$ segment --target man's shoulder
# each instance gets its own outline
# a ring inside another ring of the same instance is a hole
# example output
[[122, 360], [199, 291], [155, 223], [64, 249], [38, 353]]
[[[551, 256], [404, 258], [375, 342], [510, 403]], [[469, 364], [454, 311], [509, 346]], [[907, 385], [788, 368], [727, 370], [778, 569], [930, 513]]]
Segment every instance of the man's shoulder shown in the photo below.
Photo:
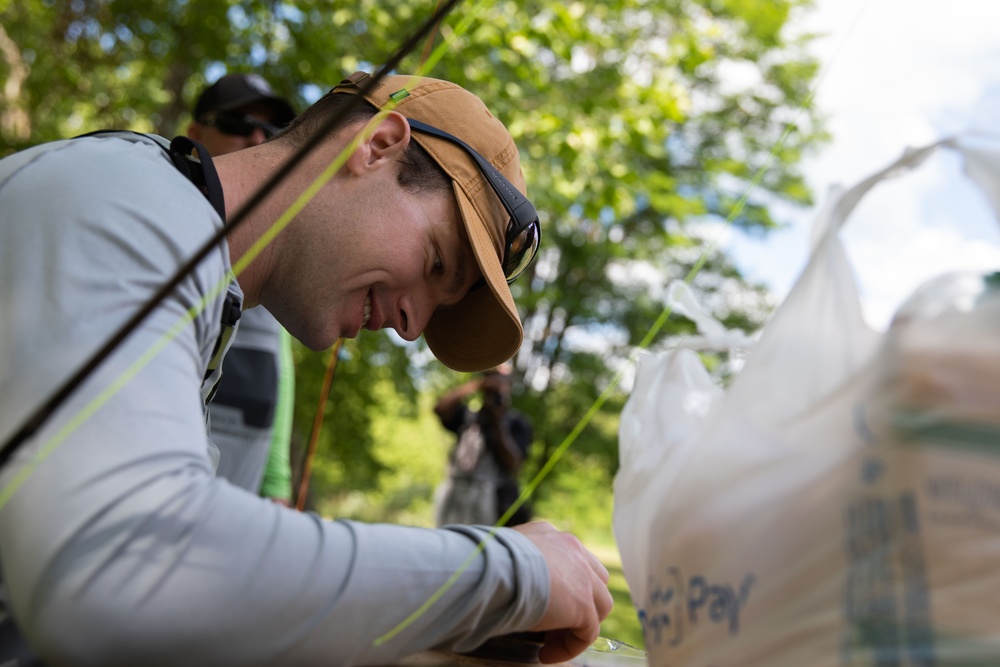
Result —
[[[112, 131], [44, 144], [26, 151], [0, 163], [0, 185], [9, 202], [20, 202], [35, 215], [53, 218], [69, 217], [88, 220], [88, 225], [110, 227], [137, 232], [142, 228], [169, 230], [169, 236], [182, 247], [181, 254], [190, 254], [223, 223], [205, 196], [174, 165], [169, 152], [169, 142], [163, 137], [124, 131]], [[40, 200], [49, 201], [42, 211], [30, 204]], [[45, 197], [48, 191], [58, 191], [59, 197]]]
[[68, 138], [41, 143], [18, 152], [4, 159], [5, 163], [9, 161], [32, 161], [50, 153], [59, 153], [66, 159], [80, 154], [120, 152], [123, 147], [130, 145], [141, 145], [153, 148], [169, 161], [169, 151], [170, 141], [162, 136], [125, 130], [103, 130]]
[[[5, 257], [18, 252], [27, 271], [30, 256], [45, 264], [53, 257], [60, 258], [59, 267], [50, 267], [38, 277], [70, 294], [83, 287], [71, 277], [84, 270], [91, 280], [85, 294], [92, 303], [102, 295], [109, 300], [134, 299], [148, 292], [151, 286], [169, 280], [213, 235], [223, 223], [204, 195], [174, 166], [159, 137], [126, 133], [111, 133], [43, 144], [0, 161], [0, 206], [10, 217], [4, 221]], [[228, 248], [223, 242], [213, 261], [203, 262], [191, 273], [192, 287], [201, 294], [221, 280], [229, 269]]]
[[64, 197], [68, 188], [74, 190], [80, 195], [98, 196], [110, 187], [120, 197], [127, 197], [148, 182], [151, 187], [172, 180], [170, 174], [178, 171], [172, 166], [163, 137], [127, 132], [112, 132], [41, 144], [12, 155], [0, 162], [0, 184], [11, 187], [44, 188], [48, 183], [54, 190], [57, 186]]
[[145, 180], [150, 173], [159, 173], [163, 175], [181, 175], [173, 165], [169, 153], [169, 142], [162, 137], [126, 131], [111, 132], [82, 136], [68, 141], [65, 150], [67, 160], [92, 160], [93, 168], [108, 172], [115, 172], [117, 177], [137, 181]]
[[104, 140], [102, 139], [118, 140], [159, 147], [166, 152], [169, 152], [170, 141], [166, 138], [156, 134], [148, 133], [144, 133], [128, 130], [102, 130], [78, 136], [70, 141], [77, 141], [93, 139]]

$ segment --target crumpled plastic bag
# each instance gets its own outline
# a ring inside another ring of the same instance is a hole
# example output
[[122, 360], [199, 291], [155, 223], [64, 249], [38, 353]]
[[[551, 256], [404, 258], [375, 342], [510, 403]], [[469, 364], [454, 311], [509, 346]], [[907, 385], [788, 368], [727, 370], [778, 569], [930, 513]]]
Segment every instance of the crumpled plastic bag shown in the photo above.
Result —
[[888, 331], [880, 335], [864, 323], [855, 283], [837, 232], [863, 195], [880, 181], [915, 167], [941, 147], [961, 151], [969, 175], [1000, 209], [1000, 156], [948, 141], [904, 154], [898, 162], [833, 198], [817, 217], [811, 259], [790, 294], [763, 331], [741, 371], [725, 391], [716, 385], [694, 352], [684, 349], [641, 356], [634, 388], [620, 421], [620, 468], [615, 481], [614, 527], [626, 578], [642, 625], [650, 664], [661, 667], [1000, 665], [1000, 567], [1000, 280], [997, 275], [952, 274], [925, 284], [901, 307]]

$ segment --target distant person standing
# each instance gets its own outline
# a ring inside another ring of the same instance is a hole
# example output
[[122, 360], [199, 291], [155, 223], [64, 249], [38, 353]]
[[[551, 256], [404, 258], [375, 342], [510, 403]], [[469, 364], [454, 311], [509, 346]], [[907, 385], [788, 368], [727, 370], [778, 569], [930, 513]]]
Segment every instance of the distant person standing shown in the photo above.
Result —
[[[210, 437], [221, 452], [216, 474], [236, 485], [287, 506], [291, 505], [291, 475], [289, 454], [294, 396], [294, 372], [291, 337], [264, 307], [258, 306], [242, 313], [238, 334], [223, 362], [223, 379], [210, 406]], [[187, 131], [188, 137], [202, 144], [213, 157], [258, 145], [273, 136], [294, 119], [295, 113], [287, 101], [276, 95], [266, 80], [255, 74], [227, 74], [206, 89], [199, 97], [194, 110], [194, 118]]]
[[[449, 475], [438, 492], [436, 525], [459, 524], [493, 525], [498, 521], [520, 495], [518, 475], [533, 439], [532, 425], [525, 416], [511, 407], [511, 365], [505, 364], [484, 372], [479, 378], [465, 383], [445, 394], [436, 404], [435, 411], [443, 426], [457, 435], [457, 441], [449, 459]], [[526, 502], [512, 516], [505, 525], [517, 525], [531, 521], [531, 509]], [[482, 405], [478, 411], [471, 410], [464, 401], [477, 393], [481, 393]]]

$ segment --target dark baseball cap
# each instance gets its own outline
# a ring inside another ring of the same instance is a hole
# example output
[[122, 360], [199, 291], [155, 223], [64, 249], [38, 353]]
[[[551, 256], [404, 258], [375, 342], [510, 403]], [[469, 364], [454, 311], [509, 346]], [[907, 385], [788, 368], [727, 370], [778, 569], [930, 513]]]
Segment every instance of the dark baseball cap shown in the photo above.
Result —
[[274, 124], [282, 128], [294, 119], [295, 113], [290, 104], [284, 99], [275, 94], [269, 83], [260, 75], [236, 73], [223, 76], [203, 92], [196, 103], [194, 116], [197, 121], [208, 113], [230, 111], [255, 102], [266, 102], [275, 111]]

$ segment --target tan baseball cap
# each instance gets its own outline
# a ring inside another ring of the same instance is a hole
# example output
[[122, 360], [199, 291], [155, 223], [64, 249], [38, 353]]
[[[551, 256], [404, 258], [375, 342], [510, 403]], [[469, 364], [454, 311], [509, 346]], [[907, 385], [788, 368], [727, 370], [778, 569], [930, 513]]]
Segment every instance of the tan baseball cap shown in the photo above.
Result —
[[[423, 333], [428, 346], [440, 361], [454, 370], [472, 372], [497, 366], [510, 359], [518, 351], [523, 339], [523, 329], [502, 266], [511, 216], [471, 155], [452, 141], [414, 130], [411, 137], [423, 147], [451, 178], [460, 213], [486, 285], [469, 291], [458, 304], [437, 309]], [[364, 98], [378, 108], [397, 111], [406, 117], [450, 134], [469, 145], [517, 188], [516, 198], [527, 197], [517, 149], [505, 126], [494, 117], [479, 98], [454, 83], [431, 78], [405, 75], [391, 75], [383, 78], [375, 89]], [[358, 94], [369, 78], [368, 73], [358, 72], [341, 82], [330, 92]]]

